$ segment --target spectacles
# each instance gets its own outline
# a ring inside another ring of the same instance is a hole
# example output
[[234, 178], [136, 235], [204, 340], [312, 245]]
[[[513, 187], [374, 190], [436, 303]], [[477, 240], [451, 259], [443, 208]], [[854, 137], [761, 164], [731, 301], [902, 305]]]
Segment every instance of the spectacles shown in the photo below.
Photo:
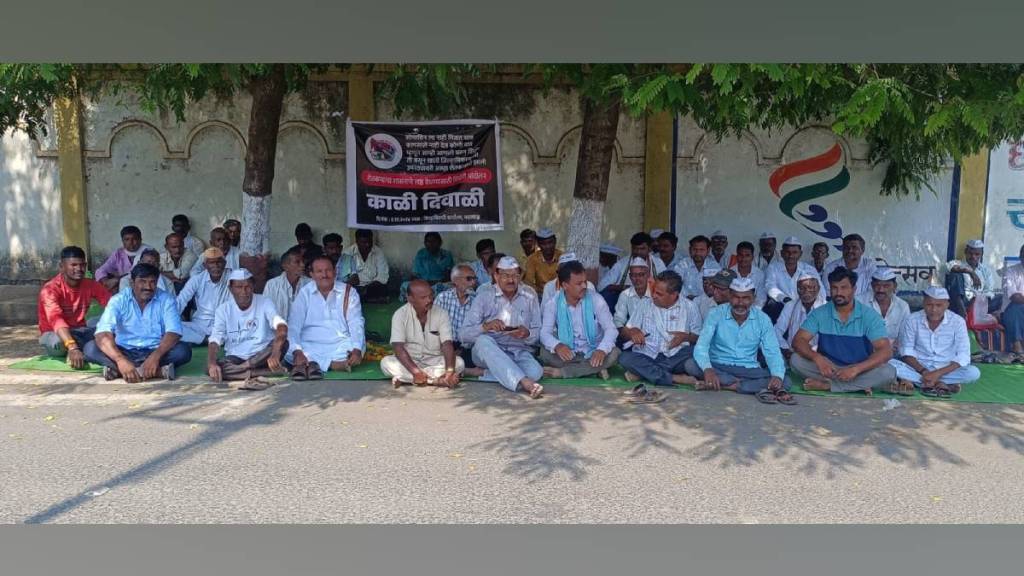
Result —
[[468, 281], [476, 281], [478, 277], [474, 276], [467, 276], [463, 278]]

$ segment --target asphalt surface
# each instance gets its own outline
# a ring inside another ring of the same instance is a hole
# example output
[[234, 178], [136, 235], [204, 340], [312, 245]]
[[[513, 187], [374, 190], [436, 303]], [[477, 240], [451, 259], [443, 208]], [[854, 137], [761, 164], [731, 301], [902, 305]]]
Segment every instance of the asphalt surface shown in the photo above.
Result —
[[[550, 386], [545, 398], [535, 402], [490, 384], [472, 383], [457, 391], [406, 388], [396, 391], [384, 382], [330, 382], [286, 384], [261, 392], [236, 392], [193, 380], [139, 386], [103, 382], [101, 378], [18, 372], [0, 368], [0, 523], [505, 523], [1021, 523], [1024, 516], [1024, 408], [911, 401], [886, 412], [880, 399], [799, 397], [799, 407], [766, 406], [736, 394], [671, 391], [666, 403], [646, 406], [624, 405], [617, 391]], [[31, 348], [0, 341], [0, 365]]]

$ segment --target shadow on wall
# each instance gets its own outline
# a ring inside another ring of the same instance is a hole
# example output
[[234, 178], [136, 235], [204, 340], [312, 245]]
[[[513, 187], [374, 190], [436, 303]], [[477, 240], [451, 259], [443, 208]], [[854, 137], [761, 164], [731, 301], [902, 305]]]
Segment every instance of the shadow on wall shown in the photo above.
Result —
[[0, 139], [0, 228], [4, 232], [0, 242], [0, 283], [31, 283], [45, 279], [55, 273], [56, 261], [63, 239], [63, 224], [61, 213], [58, 166], [56, 158], [36, 156], [36, 145], [24, 133], [8, 133]]

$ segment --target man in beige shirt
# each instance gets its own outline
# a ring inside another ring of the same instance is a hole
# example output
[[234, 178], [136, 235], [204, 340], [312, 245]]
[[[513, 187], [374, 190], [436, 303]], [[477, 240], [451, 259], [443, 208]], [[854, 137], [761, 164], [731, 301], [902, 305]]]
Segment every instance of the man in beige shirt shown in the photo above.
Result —
[[424, 280], [415, 280], [409, 283], [408, 302], [394, 313], [391, 324], [392, 328], [391, 341], [395, 353], [381, 359], [380, 365], [383, 372], [392, 378], [392, 383], [396, 389], [403, 383], [411, 383], [418, 386], [431, 385], [455, 388], [465, 367], [463, 360], [455, 354], [450, 320], [446, 311], [434, 305], [432, 287]]

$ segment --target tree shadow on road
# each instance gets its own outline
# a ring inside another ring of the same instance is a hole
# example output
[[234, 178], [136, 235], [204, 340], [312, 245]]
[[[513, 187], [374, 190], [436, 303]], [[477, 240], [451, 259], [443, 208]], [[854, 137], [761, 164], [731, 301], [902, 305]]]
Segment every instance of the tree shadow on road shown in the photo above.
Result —
[[[89, 501], [91, 492], [144, 481], [232, 437], [273, 424], [297, 410], [312, 409], [323, 412], [341, 404], [373, 402], [383, 408], [395, 401], [437, 402], [440, 410], [452, 411], [454, 419], [464, 411], [488, 414], [498, 422], [488, 437], [465, 448], [492, 454], [504, 463], [504, 474], [529, 483], [556, 478], [580, 483], [610, 460], [606, 455], [611, 450], [632, 459], [663, 459], [666, 466], [686, 466], [688, 462], [714, 463], [723, 469], [781, 464], [809, 477], [833, 478], [840, 474], [865, 468], [869, 459], [881, 458], [896, 466], [929, 467], [939, 463], [957, 466], [970, 466], [970, 457], [945, 445], [941, 433], [952, 430], [983, 444], [997, 442], [1002, 449], [1024, 455], [1024, 409], [1013, 406], [905, 402], [899, 409], [883, 412], [881, 400], [800, 397], [800, 406], [762, 405], [750, 397], [727, 393], [669, 392], [669, 399], [661, 404], [633, 406], [623, 402], [618, 390], [548, 386], [545, 399], [534, 401], [489, 383], [471, 382], [458, 391], [395, 389], [385, 382], [329, 381], [283, 384], [259, 393], [228, 393], [197, 381], [182, 384], [198, 393], [158, 397], [144, 406], [108, 420], [148, 419], [195, 429], [195, 435], [188, 441], [29, 516], [26, 523], [51, 522]], [[38, 395], [78, 392], [84, 384], [78, 383], [62, 388], [38, 387], [31, 390]]]

